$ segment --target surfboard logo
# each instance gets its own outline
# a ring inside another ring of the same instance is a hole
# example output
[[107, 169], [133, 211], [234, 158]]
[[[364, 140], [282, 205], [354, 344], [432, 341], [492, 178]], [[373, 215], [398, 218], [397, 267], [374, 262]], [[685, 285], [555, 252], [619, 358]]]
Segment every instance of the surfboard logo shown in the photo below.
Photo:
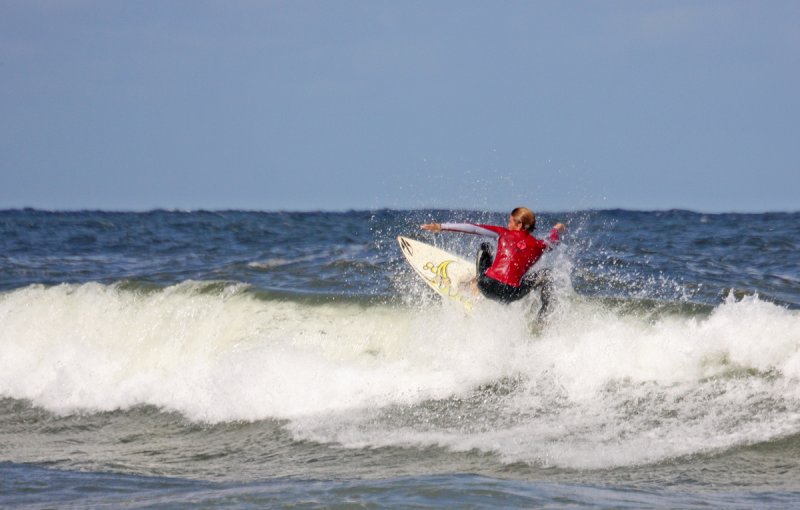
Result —
[[452, 263], [457, 261], [451, 260], [445, 260], [437, 265], [429, 261], [423, 266], [423, 270], [433, 274], [432, 278], [426, 278], [431, 284], [437, 286], [442, 294], [450, 298], [463, 304], [466, 310], [469, 311], [472, 309], [472, 302], [466, 297], [461, 295], [458, 287], [452, 285], [452, 281], [448, 274], [448, 266]]
[[413, 248], [409, 242], [404, 238], [399, 238], [399, 239], [401, 247], [402, 250], [406, 252], [411, 256], [413, 256], [414, 252]]
[[439, 248], [416, 240], [398, 236], [397, 238], [401, 251], [416, 274], [440, 296], [459, 303], [468, 311], [472, 309], [472, 301], [476, 295], [472, 287], [474, 264], [468, 262]]
[[445, 260], [437, 265], [431, 262], [427, 262], [423, 267], [423, 270], [428, 271], [433, 274], [433, 278], [430, 278], [431, 281], [437, 284], [440, 289], [448, 289], [451, 285], [451, 280], [447, 273], [447, 268], [454, 260]]

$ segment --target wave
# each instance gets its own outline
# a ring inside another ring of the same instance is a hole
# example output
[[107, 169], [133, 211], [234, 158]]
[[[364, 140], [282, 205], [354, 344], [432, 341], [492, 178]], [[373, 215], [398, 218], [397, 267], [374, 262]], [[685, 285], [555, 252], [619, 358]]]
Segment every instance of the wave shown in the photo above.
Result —
[[214, 423], [279, 419], [295, 438], [355, 448], [389, 446], [441, 446], [457, 451], [476, 450], [494, 454], [504, 462], [566, 467], [595, 468], [657, 462], [679, 456], [718, 451], [796, 435], [800, 429], [800, 313], [750, 296], [730, 297], [715, 307], [698, 308], [627, 301], [621, 303], [564, 292], [550, 321], [539, 327], [528, 323], [530, 301], [506, 307], [486, 302], [470, 315], [433, 300], [425, 291], [398, 302], [310, 301], [260, 293], [241, 283], [188, 282], [164, 288], [146, 288], [128, 284], [34, 285], [0, 294], [0, 396], [27, 401], [58, 414], [101, 412], [147, 405], [182, 414], [192, 421]]

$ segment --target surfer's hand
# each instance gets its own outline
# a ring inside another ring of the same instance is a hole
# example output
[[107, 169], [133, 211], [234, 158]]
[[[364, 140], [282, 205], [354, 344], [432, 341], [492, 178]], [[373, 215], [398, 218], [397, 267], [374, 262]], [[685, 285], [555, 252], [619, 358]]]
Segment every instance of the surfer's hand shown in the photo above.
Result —
[[425, 224], [421, 225], [421, 229], [429, 231], [434, 232], [441, 232], [441, 224], [439, 223], [428, 223], [430, 224]]

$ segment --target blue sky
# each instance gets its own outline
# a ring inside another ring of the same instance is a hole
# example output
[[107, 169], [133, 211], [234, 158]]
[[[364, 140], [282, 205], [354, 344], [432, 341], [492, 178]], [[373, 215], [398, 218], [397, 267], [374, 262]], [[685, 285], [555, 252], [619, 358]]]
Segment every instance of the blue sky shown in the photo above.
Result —
[[800, 1], [555, 2], [385, 1], [75, 1], [5, 0], [0, 5], [0, 208], [29, 206], [50, 209], [188, 209], [327, 210], [430, 207], [505, 210], [524, 203], [539, 211], [565, 211], [589, 208], [688, 209], [707, 212], [730, 211], [800, 210]]

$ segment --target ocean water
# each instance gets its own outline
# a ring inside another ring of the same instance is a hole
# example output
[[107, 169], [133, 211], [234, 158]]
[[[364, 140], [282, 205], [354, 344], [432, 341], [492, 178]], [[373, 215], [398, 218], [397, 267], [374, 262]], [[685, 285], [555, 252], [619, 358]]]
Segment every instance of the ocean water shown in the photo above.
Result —
[[547, 321], [537, 324], [538, 296], [507, 306], [482, 301], [471, 314], [440, 300], [406, 267], [394, 237], [410, 235], [472, 258], [482, 239], [465, 234], [421, 232], [417, 225], [430, 220], [505, 223], [505, 214], [447, 210], [319, 212], [158, 211], [135, 213], [0, 210], [0, 506], [35, 508], [327, 507], [770, 508], [800, 506], [800, 213], [700, 214], [687, 211], [640, 212], [617, 210], [541, 214], [539, 236], [556, 220], [570, 225], [564, 242], [539, 262], [555, 275], [557, 303]]

